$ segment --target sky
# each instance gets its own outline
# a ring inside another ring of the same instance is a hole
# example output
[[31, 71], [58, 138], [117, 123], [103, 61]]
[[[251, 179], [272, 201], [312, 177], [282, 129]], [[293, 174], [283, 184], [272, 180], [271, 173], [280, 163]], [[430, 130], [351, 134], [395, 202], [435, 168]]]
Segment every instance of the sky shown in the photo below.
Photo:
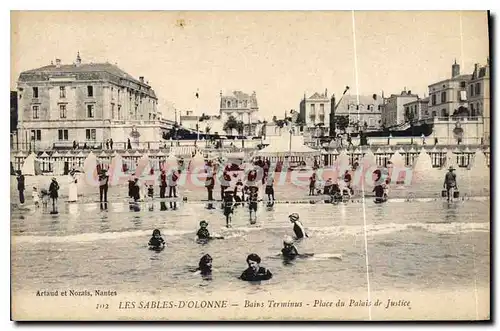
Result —
[[[461, 66], [461, 73], [472, 73], [475, 63], [485, 64], [489, 53], [487, 12], [481, 11], [356, 11], [345, 11], [175, 12], [171, 11], [129, 12], [123, 11], [45, 12], [11, 12], [11, 89], [15, 89], [19, 74], [23, 71], [48, 65], [58, 57], [64, 63], [73, 63], [79, 50], [83, 62], [113, 62], [134, 77], [144, 76], [159, 97], [159, 108], [167, 118], [174, 119], [174, 108], [181, 114], [190, 109], [196, 113], [219, 114], [220, 91], [240, 90], [249, 93], [256, 91], [260, 117], [269, 120], [275, 115], [281, 116], [286, 111], [298, 108], [304, 93], [309, 96], [317, 92], [341, 95], [346, 85], [350, 87], [349, 93], [366, 95], [399, 93], [405, 88], [423, 97], [428, 94], [428, 84], [451, 77], [451, 66], [455, 59]], [[194, 95], [198, 90], [200, 97], [198, 103]]]

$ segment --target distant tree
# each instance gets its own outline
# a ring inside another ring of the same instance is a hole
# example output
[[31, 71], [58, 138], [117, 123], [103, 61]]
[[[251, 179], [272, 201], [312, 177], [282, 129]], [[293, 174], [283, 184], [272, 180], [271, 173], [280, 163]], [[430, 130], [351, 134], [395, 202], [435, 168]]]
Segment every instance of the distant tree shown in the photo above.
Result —
[[345, 116], [336, 116], [335, 119], [336, 128], [340, 131], [344, 132], [345, 133], [347, 128], [349, 125], [349, 119], [348, 115], [343, 115]]
[[223, 130], [227, 132], [238, 128], [238, 122], [234, 116], [229, 116], [226, 122], [225, 122], [223, 126]]

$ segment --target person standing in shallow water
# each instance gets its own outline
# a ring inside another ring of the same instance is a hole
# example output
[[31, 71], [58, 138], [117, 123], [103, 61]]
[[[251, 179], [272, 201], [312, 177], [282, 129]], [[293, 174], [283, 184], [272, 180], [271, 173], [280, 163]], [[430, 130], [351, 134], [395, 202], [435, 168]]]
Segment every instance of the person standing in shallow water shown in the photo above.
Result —
[[107, 198], [108, 186], [109, 177], [105, 169], [102, 169], [99, 176], [99, 188], [100, 198], [100, 202], [107, 202]]
[[453, 197], [451, 191], [453, 189], [458, 189], [457, 185], [456, 174], [452, 171], [456, 170], [451, 166], [450, 166], [447, 173], [446, 173], [444, 182], [443, 184], [443, 188], [445, 188], [447, 192], [447, 200], [450, 201]]
[[59, 185], [55, 177], [54, 178], [53, 176], [52, 181], [49, 187], [49, 193], [50, 197], [52, 200], [52, 206], [53, 208], [52, 213], [57, 213], [57, 203], [58, 195]]
[[256, 254], [253, 253], [248, 256], [246, 260], [248, 267], [242, 274], [239, 278], [245, 281], [258, 281], [267, 280], [272, 279], [273, 275], [269, 270], [265, 268], [260, 266], [261, 258]]
[[21, 204], [24, 204], [25, 200], [24, 194], [25, 188], [25, 178], [21, 171], [18, 171], [17, 174], [18, 174], [17, 178], [18, 186], [17, 188], [19, 193], [19, 200]]

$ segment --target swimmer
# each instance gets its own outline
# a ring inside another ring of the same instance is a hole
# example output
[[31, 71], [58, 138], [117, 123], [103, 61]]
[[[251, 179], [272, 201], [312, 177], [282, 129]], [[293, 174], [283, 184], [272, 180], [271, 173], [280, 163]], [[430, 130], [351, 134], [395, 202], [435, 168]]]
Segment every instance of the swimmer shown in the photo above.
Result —
[[195, 273], [199, 273], [203, 276], [208, 276], [212, 274], [212, 263], [213, 259], [212, 258], [209, 254], [204, 254], [201, 258], [199, 262], [198, 268], [194, 270]]
[[248, 267], [242, 274], [239, 278], [245, 281], [257, 281], [268, 280], [272, 278], [272, 273], [267, 269], [259, 265], [261, 262], [261, 258], [256, 254], [252, 254], [248, 255], [246, 260]]
[[200, 223], [199, 222], [200, 228], [197, 232], [197, 239], [200, 240], [220, 239], [224, 239], [224, 237], [216, 236], [211, 236], [209, 230], [207, 229], [208, 225], [208, 222], [204, 220], [203, 219]]
[[283, 241], [283, 245], [284, 245], [283, 249], [281, 251], [284, 258], [293, 259], [299, 255], [299, 254], [296, 248], [293, 243], [293, 238], [289, 237], [291, 236], [286, 236]]
[[293, 229], [297, 239], [301, 239], [305, 237], [308, 237], [307, 233], [306, 233], [303, 225], [299, 220], [299, 214], [297, 213], [293, 213], [289, 215], [290, 222], [294, 223], [294, 225]]
[[156, 229], [153, 232], [151, 239], [149, 241], [148, 245], [150, 249], [154, 249], [156, 250], [163, 249], [165, 246], [165, 242], [161, 236], [160, 230]]

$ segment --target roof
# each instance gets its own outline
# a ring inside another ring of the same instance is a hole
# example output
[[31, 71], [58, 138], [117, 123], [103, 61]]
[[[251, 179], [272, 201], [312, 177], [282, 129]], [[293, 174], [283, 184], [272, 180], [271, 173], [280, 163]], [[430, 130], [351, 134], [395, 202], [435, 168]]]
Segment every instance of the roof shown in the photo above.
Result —
[[105, 72], [121, 79], [125, 79], [134, 83], [148, 88], [147, 92], [150, 92], [154, 97], [155, 94], [150, 85], [143, 83], [113, 64], [109, 63], [82, 63], [78, 65], [74, 64], [62, 64], [58, 66], [53, 64], [34, 69], [28, 70], [21, 73], [19, 79], [20, 81], [24, 81], [26, 76], [29, 76], [35, 74], [67, 74], [90, 73], [100, 73]]
[[311, 96], [307, 99], [328, 99], [328, 97], [323, 94], [317, 93], [317, 92], [315, 93]]
[[427, 86], [430, 87], [439, 84], [441, 84], [445, 82], [451, 81], [462, 80], [470, 80], [472, 76], [471, 74], [462, 74], [464, 75], [460, 75], [446, 79], [439, 81], [435, 83], [433, 83]]

